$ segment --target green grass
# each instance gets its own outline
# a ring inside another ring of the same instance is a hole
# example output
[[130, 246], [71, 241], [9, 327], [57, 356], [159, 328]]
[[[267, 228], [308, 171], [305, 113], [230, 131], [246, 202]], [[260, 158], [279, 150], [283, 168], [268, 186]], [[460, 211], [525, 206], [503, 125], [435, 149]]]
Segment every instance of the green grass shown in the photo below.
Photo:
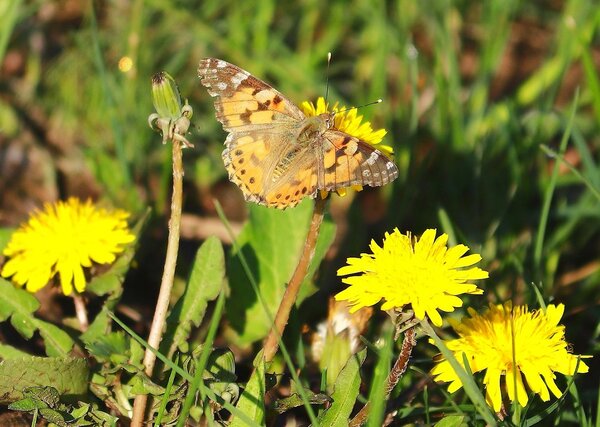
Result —
[[[323, 95], [329, 77], [329, 101], [356, 106], [381, 98], [385, 102], [360, 110], [376, 126], [389, 130], [384, 142], [393, 146], [401, 177], [381, 191], [357, 193], [347, 210], [335, 195], [331, 206], [348, 226], [336, 252], [322, 262], [315, 282], [321, 291], [300, 305], [285, 333], [286, 363], [280, 361], [280, 370], [297, 375], [297, 382], [317, 393], [320, 374], [310, 362], [296, 356], [302, 324], [314, 325], [326, 316], [326, 296], [343, 288], [335, 273], [346, 258], [366, 251], [371, 237], [381, 243], [383, 232], [398, 228], [418, 235], [430, 227], [448, 233], [452, 244], [462, 243], [483, 256], [483, 266], [492, 277], [481, 284], [486, 296], [469, 298], [467, 305], [477, 308], [510, 299], [535, 308], [551, 302], [564, 302], [566, 335], [576, 354], [592, 354], [590, 374], [577, 377], [559, 406], [545, 413], [549, 405], [534, 397], [520, 421], [523, 426], [535, 418], [545, 425], [556, 419], [570, 425], [598, 425], [600, 297], [600, 227], [598, 154], [600, 146], [600, 10], [594, 0], [566, 0], [562, 2], [474, 1], [392, 2], [365, 0], [320, 2], [313, 0], [291, 3], [266, 0], [261, 2], [136, 0], [131, 2], [82, 2], [69, 14], [39, 1], [10, 3], [0, 33], [0, 58], [6, 58], [0, 81], [0, 151], [7, 154], [8, 147], [33, 147], [46, 155], [44, 184], [58, 195], [95, 195], [138, 216], [150, 205], [155, 211], [137, 260], [137, 271], [127, 277], [123, 304], [151, 313], [160, 274], [153, 274], [153, 265], [160, 265], [170, 194], [170, 150], [147, 125], [146, 117], [153, 112], [149, 78], [163, 69], [173, 76], [194, 110], [190, 140], [196, 148], [184, 151], [185, 175], [184, 211], [217, 219], [216, 209], [206, 201], [218, 196], [228, 218], [244, 210], [236, 189], [230, 188], [220, 156], [225, 135], [215, 118], [212, 102], [195, 74], [199, 59], [210, 56], [225, 59], [257, 75], [297, 103]], [[476, 412], [462, 392], [451, 396], [432, 384], [415, 392], [421, 398], [401, 402], [399, 424], [440, 420], [439, 407], [475, 417]], [[27, 177], [7, 175], [14, 169], [6, 167], [0, 178], [0, 192], [34, 205], [41, 199], [31, 188], [13, 184]], [[395, 360], [392, 354], [375, 356], [370, 351], [363, 368], [363, 396], [378, 394], [369, 387], [383, 382], [381, 361]], [[429, 370], [434, 351], [420, 339], [413, 361], [423, 373]], [[409, 369], [391, 398], [415, 388], [425, 374]], [[368, 340], [376, 343], [385, 315], [376, 314], [368, 331]], [[231, 330], [222, 325], [214, 340], [224, 347], [236, 342]], [[178, 269], [185, 276], [191, 251], [199, 242], [186, 241]], [[240, 372], [250, 371], [255, 350], [239, 356]], [[118, 61], [127, 55], [135, 66], [130, 72], [119, 72]], [[334, 53], [328, 76], [326, 58], [329, 51]], [[2, 213], [17, 208], [0, 201]], [[293, 414], [309, 420], [305, 407]], [[253, 280], [228, 285], [249, 288]], [[84, 172], [92, 178], [78, 187]], [[564, 391], [569, 381], [561, 379], [558, 386]], [[312, 420], [320, 408], [313, 406]]]

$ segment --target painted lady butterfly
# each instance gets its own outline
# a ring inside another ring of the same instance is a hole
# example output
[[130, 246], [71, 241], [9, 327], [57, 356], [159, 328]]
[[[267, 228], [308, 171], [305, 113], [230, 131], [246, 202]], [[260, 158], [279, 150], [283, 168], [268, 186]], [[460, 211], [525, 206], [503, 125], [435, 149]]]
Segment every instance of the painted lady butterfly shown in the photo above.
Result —
[[319, 190], [334, 191], [341, 188], [356, 185], [382, 186], [392, 181], [398, 176], [398, 167], [381, 152], [366, 142], [332, 127], [334, 122], [332, 112], [308, 118], [298, 107], [269, 85], [236, 66], [219, 59], [207, 58], [200, 61], [198, 72], [201, 82], [215, 99], [216, 116], [228, 133], [222, 156], [230, 178], [242, 191], [246, 200], [281, 209], [295, 206], [306, 196], [315, 197]]

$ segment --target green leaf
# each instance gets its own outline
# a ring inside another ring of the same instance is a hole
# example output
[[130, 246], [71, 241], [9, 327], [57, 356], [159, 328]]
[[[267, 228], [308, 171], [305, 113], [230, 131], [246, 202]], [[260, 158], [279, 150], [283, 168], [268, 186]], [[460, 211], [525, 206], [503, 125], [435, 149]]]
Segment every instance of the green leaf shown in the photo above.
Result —
[[393, 336], [394, 328], [386, 328], [382, 335], [384, 343], [378, 352], [378, 360], [373, 373], [373, 376], [368, 398], [370, 406], [369, 415], [367, 421], [367, 427], [381, 426], [383, 422], [387, 397], [385, 390], [387, 386], [387, 379], [390, 369], [394, 343]]
[[90, 409], [90, 404], [81, 402], [79, 402], [80, 406], [80, 407], [74, 409], [71, 413], [74, 419], [78, 419], [83, 417], [87, 414]]
[[[228, 268], [231, 294], [227, 302], [228, 317], [234, 330], [238, 335], [239, 345], [246, 345], [265, 337], [271, 326], [271, 319], [274, 315], [293, 272], [297, 264], [305, 242], [314, 202], [309, 199], [292, 209], [281, 210], [252, 205], [249, 209], [249, 219], [237, 241], [237, 245], [247, 262], [262, 298], [262, 303], [258, 297], [242, 265], [239, 252], [233, 253]], [[333, 240], [336, 226], [330, 221], [324, 221], [321, 227], [313, 259], [306, 279], [302, 286], [298, 304], [308, 295], [305, 291], [316, 269]], [[266, 313], [265, 309], [269, 310], [271, 317]]]
[[236, 370], [234, 353], [229, 348], [222, 348], [218, 349], [213, 349], [208, 358], [204, 374], [206, 378], [209, 377], [218, 381], [227, 382], [235, 382], [237, 378], [235, 371]]
[[461, 415], [450, 415], [452, 416], [447, 416], [435, 424], [436, 427], [459, 427], [468, 426], [468, 417]]
[[0, 403], [5, 404], [25, 398], [24, 390], [29, 387], [38, 386], [50, 386], [56, 389], [57, 393], [61, 395], [84, 395], [87, 391], [89, 372], [86, 359], [80, 358], [46, 358], [34, 356], [22, 359], [10, 359], [0, 362]]
[[130, 345], [129, 344], [129, 338], [121, 331], [117, 331], [101, 337], [92, 343], [88, 343], [86, 347], [93, 356], [100, 362], [110, 362], [113, 364], [122, 364], [127, 362]]
[[38, 411], [42, 417], [48, 421], [62, 427], [67, 427], [68, 423], [74, 420], [70, 414], [48, 408], [43, 408]]
[[4, 344], [0, 344], [0, 359], [8, 359], [21, 358], [30, 356], [30, 354], [29, 354], [9, 345]]
[[[297, 393], [295, 393], [285, 398], [279, 399], [275, 402], [274, 406], [274, 410], [279, 413], [284, 413], [293, 408], [303, 406], [304, 402], [303, 396]], [[324, 393], [314, 393], [309, 389], [303, 389], [306, 395], [310, 404], [322, 405], [326, 403], [330, 403], [334, 400]]]
[[56, 388], [52, 386], [33, 386], [23, 390], [24, 395], [31, 398], [36, 399], [44, 403], [45, 405], [44, 407], [56, 408], [59, 403], [60, 399], [60, 395]]
[[99, 276], [94, 277], [86, 287], [86, 291], [90, 292], [99, 296], [110, 294], [111, 296], [107, 302], [110, 309], [112, 309], [122, 294], [122, 287], [125, 276], [130, 268], [131, 262], [135, 254], [141, 230], [149, 216], [150, 211], [148, 209], [138, 221], [132, 229], [132, 231], [136, 236], [136, 240], [130, 244], [108, 270]]
[[0, 279], [0, 321], [6, 321], [9, 317], [14, 328], [26, 339], [30, 339], [37, 329], [44, 340], [46, 352], [49, 356], [66, 356], [73, 346], [73, 341], [66, 332], [52, 324], [38, 319], [33, 316], [33, 312], [39, 308], [39, 304], [38, 300], [25, 290], [17, 288], [4, 279]]
[[214, 300], [222, 289], [225, 281], [225, 260], [222, 245], [216, 237], [210, 237], [202, 245], [197, 252], [185, 292], [175, 305], [167, 320], [167, 331], [161, 345], [161, 351], [171, 357], [178, 347], [183, 353], [189, 351], [188, 340], [192, 326], [199, 326], [204, 316], [208, 301]]
[[319, 417], [319, 425], [331, 427], [336, 426], [347, 426], [353, 408], [358, 395], [361, 382], [360, 373], [360, 369], [366, 357], [367, 350], [363, 349], [362, 351], [352, 356], [341, 371], [336, 380], [332, 396], [333, 404], [324, 412]]
[[37, 399], [32, 398], [28, 397], [23, 399], [19, 400], [8, 405], [8, 409], [16, 411], [29, 412], [34, 410], [44, 408], [48, 406], [45, 403]]
[[140, 372], [130, 380], [128, 384], [131, 388], [130, 395], [147, 394], [151, 394], [157, 396], [164, 394], [165, 389], [155, 383], [143, 372]]
[[83, 342], [87, 344], [94, 342], [95, 340], [111, 331], [112, 322], [107, 313], [115, 308], [122, 295], [124, 278], [128, 271], [136, 251], [140, 233], [150, 214], [149, 208], [137, 222], [131, 231], [136, 235], [136, 241], [132, 243], [107, 271], [101, 275], [96, 277], [87, 285], [86, 290], [97, 295], [109, 295], [104, 304], [102, 309], [90, 325], [87, 331], [83, 333], [80, 337]]
[[108, 314], [108, 310], [105, 306], [96, 316], [93, 321], [85, 332], [80, 335], [80, 338], [85, 345], [95, 342], [99, 338], [104, 336], [111, 332], [111, 320]]
[[[236, 406], [238, 410], [246, 415], [259, 425], [265, 426], [265, 409], [264, 405], [265, 387], [265, 365], [262, 351], [255, 357], [255, 368]], [[228, 427], [246, 427], [248, 424], [243, 420], [238, 417], [234, 417]]]

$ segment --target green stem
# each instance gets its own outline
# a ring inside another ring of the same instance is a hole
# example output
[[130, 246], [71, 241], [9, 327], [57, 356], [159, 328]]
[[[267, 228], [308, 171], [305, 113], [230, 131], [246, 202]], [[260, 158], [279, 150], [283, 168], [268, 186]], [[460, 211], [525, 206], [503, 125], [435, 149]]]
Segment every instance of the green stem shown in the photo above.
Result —
[[[182, 206], [182, 182], [184, 174], [182, 160], [182, 144], [176, 137], [172, 139], [173, 154], [173, 190], [171, 206], [171, 216], [169, 222], [169, 232], [166, 256], [161, 285], [148, 340], [149, 347], [158, 348], [161, 340], [168, 310], [175, 272], [179, 243]], [[134, 402], [131, 427], [142, 427], [147, 400], [147, 395], [137, 395]], [[151, 378], [157, 356], [147, 347], [143, 362], [146, 374]]]

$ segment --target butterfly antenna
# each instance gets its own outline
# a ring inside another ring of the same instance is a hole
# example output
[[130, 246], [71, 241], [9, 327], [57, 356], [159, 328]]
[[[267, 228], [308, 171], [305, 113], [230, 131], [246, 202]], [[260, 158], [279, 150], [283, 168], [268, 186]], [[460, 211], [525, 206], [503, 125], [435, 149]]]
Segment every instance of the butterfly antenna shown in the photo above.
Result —
[[329, 88], [329, 79], [330, 69], [330, 65], [332, 54], [331, 52], [328, 52], [327, 59], [327, 63], [326, 82], [325, 103], [327, 105], [328, 96]]
[[357, 109], [369, 106], [376, 104], [382, 103], [383, 101], [381, 98], [371, 102], [355, 107], [346, 108], [337, 112], [338, 113], [340, 113], [348, 111], [353, 109]]

